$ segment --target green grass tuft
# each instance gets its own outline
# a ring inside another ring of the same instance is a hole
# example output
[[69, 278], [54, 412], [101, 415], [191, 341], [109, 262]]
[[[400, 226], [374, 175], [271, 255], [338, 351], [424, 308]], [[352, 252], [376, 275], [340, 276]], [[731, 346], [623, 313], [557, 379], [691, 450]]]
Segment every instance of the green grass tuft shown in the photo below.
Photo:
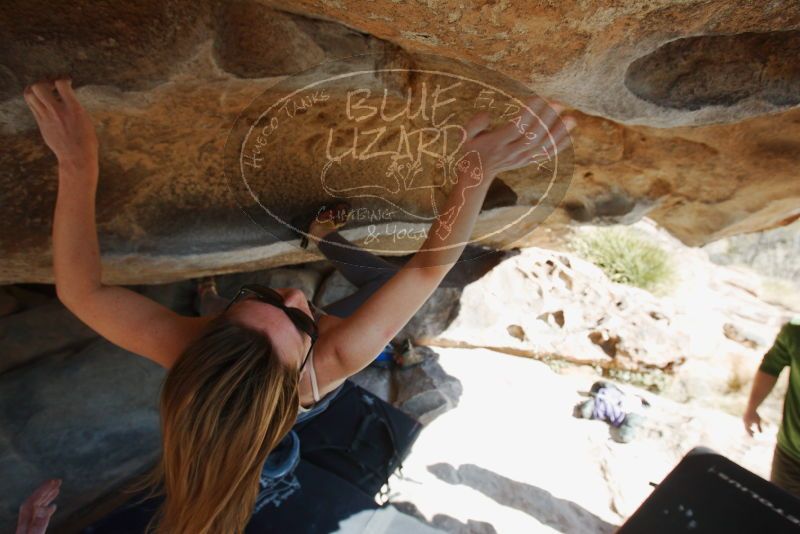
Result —
[[601, 268], [612, 281], [641, 288], [653, 293], [664, 294], [668, 291], [675, 278], [675, 270], [669, 255], [658, 246], [650, 242], [642, 235], [626, 227], [602, 227], [578, 236], [572, 243], [573, 250], [581, 256]]

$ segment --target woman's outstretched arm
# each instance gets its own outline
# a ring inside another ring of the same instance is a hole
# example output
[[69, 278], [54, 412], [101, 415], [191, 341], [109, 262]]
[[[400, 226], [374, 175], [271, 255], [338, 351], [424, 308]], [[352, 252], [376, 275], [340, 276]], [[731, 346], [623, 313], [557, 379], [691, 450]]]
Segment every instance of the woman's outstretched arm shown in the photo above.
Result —
[[[458, 181], [450, 193], [441, 215], [431, 227], [427, 238], [419, 252], [352, 314], [330, 331], [322, 344], [335, 355], [330, 368], [325, 370], [327, 380], [334, 381], [345, 378], [365, 367], [404, 326], [431, 295], [461, 255], [469, 239], [489, 187], [498, 173], [523, 167], [533, 163], [532, 157], [546, 147], [552, 154], [554, 141], [559, 150], [564, 150], [569, 141], [569, 131], [575, 124], [573, 119], [567, 118], [563, 123], [557, 120], [561, 107], [555, 106], [555, 111], [533, 141], [524, 136], [535, 130], [520, 131], [515, 123], [510, 122], [489, 131], [489, 116], [485, 112], [475, 116], [466, 124], [467, 140], [462, 149], [464, 155], [456, 169]], [[530, 114], [523, 116], [518, 123], [531, 125], [537, 122]], [[527, 102], [531, 109], [542, 109], [542, 100], [536, 99]], [[552, 137], [544, 135], [545, 126]]]
[[101, 280], [101, 262], [95, 223], [95, 196], [99, 172], [97, 139], [91, 119], [76, 97], [68, 80], [61, 79], [54, 82], [39, 82], [25, 89], [24, 97], [35, 118], [45, 142], [57, 157], [59, 185], [53, 223], [53, 257], [54, 275], [58, 297], [73, 313], [102, 336], [125, 349], [151, 359], [165, 367], [170, 367], [194, 336], [198, 335], [208, 319], [184, 317], [137, 293], [121, 287], [102, 285]]

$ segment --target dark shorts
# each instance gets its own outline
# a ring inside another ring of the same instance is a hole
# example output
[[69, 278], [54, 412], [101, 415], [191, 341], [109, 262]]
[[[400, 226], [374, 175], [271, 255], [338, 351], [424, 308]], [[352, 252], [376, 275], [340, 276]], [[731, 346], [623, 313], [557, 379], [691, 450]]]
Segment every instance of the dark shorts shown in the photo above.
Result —
[[799, 462], [776, 445], [773, 458], [770, 479], [773, 483], [785, 490], [800, 498], [800, 462]]
[[[258, 513], [264, 506], [271, 505], [277, 508], [301, 487], [295, 472], [300, 460], [300, 443], [296, 432], [292, 429], [269, 455], [262, 469], [259, 482], [259, 491], [253, 513]], [[343, 388], [344, 384], [327, 394], [308, 411], [298, 414], [296, 425], [305, 422], [326, 410], [332, 401]]]

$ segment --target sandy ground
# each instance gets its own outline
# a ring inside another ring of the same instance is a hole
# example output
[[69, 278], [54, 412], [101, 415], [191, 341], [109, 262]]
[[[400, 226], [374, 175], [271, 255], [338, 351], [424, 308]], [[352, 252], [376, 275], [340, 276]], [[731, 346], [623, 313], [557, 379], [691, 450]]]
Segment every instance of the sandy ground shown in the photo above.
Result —
[[441, 366], [462, 382], [464, 390], [459, 406], [435, 420], [423, 431], [404, 465], [403, 476], [391, 480], [392, 502], [448, 533], [594, 533], [613, 532], [653, 490], [649, 482], [659, 483], [687, 452], [696, 445], [705, 445], [725, 455], [762, 476], [767, 476], [778, 426], [768, 424], [764, 433], [752, 439], [746, 436], [739, 419], [728, 414], [681, 404], [641, 392], [651, 403], [646, 427], [634, 443], [622, 444], [612, 441], [606, 423], [573, 418], [572, 408], [597, 377], [590, 374], [559, 375], [540, 362], [501, 355], [487, 350], [441, 349]]

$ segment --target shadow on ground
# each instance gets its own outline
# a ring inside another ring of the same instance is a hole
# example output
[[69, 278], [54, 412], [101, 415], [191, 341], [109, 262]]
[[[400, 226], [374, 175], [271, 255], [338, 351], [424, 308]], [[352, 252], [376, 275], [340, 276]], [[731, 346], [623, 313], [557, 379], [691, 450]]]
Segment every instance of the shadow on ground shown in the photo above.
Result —
[[[473, 464], [464, 464], [457, 469], [445, 462], [428, 466], [428, 471], [444, 482], [454, 485], [465, 485], [482, 493], [499, 504], [519, 510], [533, 517], [541, 523], [566, 534], [572, 534], [567, 525], [586, 524], [586, 531], [603, 534], [612, 532], [618, 527], [607, 522], [573, 502], [553, 496], [550, 492], [532, 485], [513, 480]], [[489, 524], [490, 530], [467, 530], [467, 532], [496, 532]], [[478, 521], [468, 521], [478, 526]]]

